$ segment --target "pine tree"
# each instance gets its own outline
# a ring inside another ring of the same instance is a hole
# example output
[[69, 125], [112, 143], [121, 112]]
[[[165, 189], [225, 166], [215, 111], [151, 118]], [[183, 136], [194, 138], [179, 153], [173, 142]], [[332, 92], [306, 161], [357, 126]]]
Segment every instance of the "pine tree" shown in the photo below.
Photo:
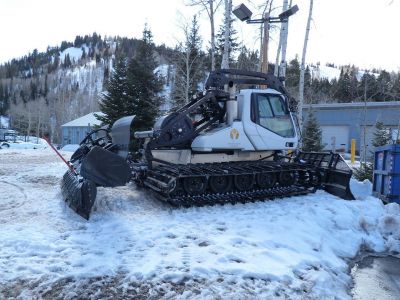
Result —
[[[376, 147], [383, 146], [391, 143], [391, 136], [389, 130], [387, 130], [382, 122], [377, 122], [375, 125], [374, 137], [372, 141], [373, 146]], [[354, 174], [355, 178], [360, 181], [367, 179], [371, 181], [372, 181], [373, 173], [373, 164], [369, 162], [362, 162], [359, 168], [355, 169]], [[374, 154], [371, 150], [371, 156], [373, 157]]]
[[335, 90], [334, 94], [334, 98], [335, 98], [340, 102], [350, 102], [351, 100], [351, 81], [349, 73], [342, 68]]
[[381, 122], [377, 122], [375, 125], [375, 129], [374, 134], [373, 132], [374, 137], [372, 141], [373, 146], [376, 147], [383, 146], [391, 143], [391, 138], [390, 131], [383, 126], [385, 125]]
[[378, 91], [378, 93], [375, 98], [378, 101], [387, 101], [387, 98], [389, 98], [389, 93], [392, 88], [393, 83], [392, 83], [390, 74], [386, 71], [384, 70], [383, 69], [377, 79]]
[[306, 152], [317, 152], [322, 151], [323, 147], [322, 142], [322, 132], [316, 119], [313, 113], [313, 111], [309, 111], [308, 118], [304, 124], [303, 128], [302, 139], [303, 139], [302, 144], [302, 150]]
[[120, 57], [117, 61], [115, 67], [107, 84], [107, 91], [102, 94], [100, 103], [99, 104], [100, 110], [105, 114], [104, 116], [96, 115], [96, 118], [100, 120], [104, 124], [111, 126], [115, 121], [122, 117], [130, 114], [127, 108], [127, 103], [129, 103], [126, 90], [127, 88], [127, 66], [125, 57]]
[[[216, 53], [215, 57], [216, 63], [216, 68], [220, 68], [221, 66], [222, 58], [224, 50], [225, 38], [225, 28], [224, 24], [222, 24], [216, 37], [217, 38]], [[239, 43], [237, 42], [238, 38], [237, 36], [237, 32], [233, 27], [233, 23], [235, 20], [231, 18], [229, 33], [230, 31], [229, 44], [230, 44], [229, 49], [229, 65], [230, 65], [234, 63], [234, 55], [239, 49]]]
[[286, 71], [286, 78], [285, 83], [287, 87], [296, 87], [296, 89], [299, 85], [300, 64], [297, 55], [295, 58], [290, 61]]
[[359, 92], [357, 93], [360, 95], [364, 95], [364, 91], [366, 94], [367, 101], [373, 101], [377, 100], [376, 98], [379, 93], [379, 89], [377, 81], [374, 75], [369, 73], [370, 72], [365, 72], [360, 81], [358, 87]]
[[246, 48], [246, 46], [242, 46], [239, 53], [237, 61], [237, 68], [243, 70], [252, 71], [256, 71], [258, 70], [259, 60], [258, 51], [251, 51]]
[[5, 94], [4, 91], [3, 85], [0, 80], [0, 115], [3, 115], [5, 113], [6, 109], [4, 108], [6, 105], [6, 103], [4, 95]]
[[152, 34], [146, 25], [143, 33], [143, 37], [137, 48], [136, 56], [130, 60], [127, 70], [127, 97], [129, 101], [127, 105], [130, 114], [135, 114], [134, 130], [146, 130], [152, 128], [156, 118], [159, 113], [159, 106], [161, 103], [161, 98], [158, 94], [162, 91], [162, 81], [158, 74], [154, 72], [157, 65], [154, 55], [155, 47], [152, 40]]
[[396, 73], [398, 74], [395, 74], [393, 79], [392, 80], [392, 85], [390, 91], [391, 98], [392, 100], [396, 100], [400, 99], [400, 72]]
[[65, 55], [63, 67], [66, 68], [70, 67], [72, 64], [69, 54], [68, 53]]
[[367, 179], [367, 180], [372, 181], [373, 173], [373, 164], [371, 163], [367, 162], [365, 163], [361, 163], [360, 167], [354, 169], [354, 177], [359, 181], [363, 181]]

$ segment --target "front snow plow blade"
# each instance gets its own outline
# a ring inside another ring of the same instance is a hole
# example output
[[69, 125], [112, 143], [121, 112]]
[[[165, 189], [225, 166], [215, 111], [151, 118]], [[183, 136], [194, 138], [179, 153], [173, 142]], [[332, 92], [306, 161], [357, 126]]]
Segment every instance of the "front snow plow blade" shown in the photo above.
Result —
[[300, 152], [296, 159], [301, 162], [312, 165], [318, 169], [320, 177], [320, 187], [329, 193], [346, 200], [354, 200], [355, 198], [351, 192], [350, 187], [350, 180], [352, 175], [352, 171], [341, 155], [337, 153], [309, 152]]
[[80, 175], [84, 178], [93, 182], [98, 186], [109, 187], [123, 186], [129, 181], [131, 174], [130, 168], [125, 159], [115, 153], [109, 151], [98, 146], [94, 146], [82, 160], [80, 171]]
[[[93, 131], [81, 142], [80, 146], [71, 157], [71, 169], [65, 173], [62, 180], [61, 187], [63, 198], [69, 207], [85, 219], [89, 219], [91, 210], [95, 202], [97, 191], [97, 186], [108, 187], [124, 186], [131, 178], [132, 174], [130, 166], [127, 161], [130, 139], [130, 128], [135, 116], [128, 116], [115, 121], [110, 133], [108, 129], [98, 129]], [[99, 136], [101, 131], [107, 134]]]
[[84, 218], [88, 220], [90, 215], [90, 212], [94, 204], [97, 192], [96, 185], [91, 181], [83, 178], [79, 179], [79, 177], [70, 170], [68, 170], [63, 177], [61, 188], [63, 197], [68, 206], [78, 214]]

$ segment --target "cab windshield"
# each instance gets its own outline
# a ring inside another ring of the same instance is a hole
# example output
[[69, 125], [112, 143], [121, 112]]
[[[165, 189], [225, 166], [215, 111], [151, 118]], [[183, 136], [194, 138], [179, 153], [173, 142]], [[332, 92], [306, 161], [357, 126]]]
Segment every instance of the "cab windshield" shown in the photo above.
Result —
[[294, 128], [290, 114], [285, 105], [284, 100], [281, 96], [277, 95], [269, 94], [253, 94], [253, 99], [252, 103], [253, 109], [253, 121], [263, 127], [283, 137], [294, 137], [295, 133]]

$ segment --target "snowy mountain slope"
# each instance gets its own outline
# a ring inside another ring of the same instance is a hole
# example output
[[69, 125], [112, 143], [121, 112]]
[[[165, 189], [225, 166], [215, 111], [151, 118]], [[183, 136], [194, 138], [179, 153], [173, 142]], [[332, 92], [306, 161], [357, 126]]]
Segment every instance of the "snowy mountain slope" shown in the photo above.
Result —
[[[100, 188], [91, 221], [84, 221], [62, 203], [58, 182], [66, 168], [50, 150], [6, 150], [0, 155], [2, 196], [0, 205], [0, 298], [18, 297], [27, 298], [37, 297], [52, 298], [106, 298], [136, 296], [146, 298], [231, 298], [350, 299], [347, 290], [351, 282], [347, 263], [361, 248], [376, 251], [400, 251], [400, 207], [396, 204], [384, 206], [377, 198], [369, 197], [353, 201], [344, 201], [321, 191], [311, 195], [255, 203], [182, 209], [174, 209], [157, 201], [131, 184], [125, 187], [110, 189]], [[369, 185], [355, 184], [360, 195]]]
[[174, 72], [173, 65], [169, 65], [163, 64], [157, 67], [154, 72], [156, 73], [166, 81], [163, 85], [162, 90], [160, 94], [161, 97], [163, 97], [164, 101], [160, 108], [161, 113], [165, 113], [171, 110], [172, 109], [171, 94], [172, 77], [174, 76]]
[[[331, 81], [334, 79], [338, 80], [341, 72], [342, 67], [337, 67], [323, 66], [321, 65], [313, 66], [311, 64], [310, 69], [312, 78], [320, 80], [321, 79], [329, 79], [327, 80]], [[367, 71], [363, 70], [358, 70], [356, 76], [358, 81], [360, 81], [365, 73]], [[378, 73], [369, 73], [372, 74], [376, 77], [380, 76], [379, 75]]]
[[77, 47], [70, 47], [60, 52], [60, 59], [63, 64], [65, 60], [65, 58], [68, 54], [72, 62], [73, 61], [77, 62], [81, 59], [83, 52], [82, 48], [83, 49], [85, 49], [85, 53], [88, 54], [89, 52], [89, 47], [88, 47], [85, 45], [83, 45], [83, 46], [79, 48]]
[[0, 128], [9, 128], [9, 118], [5, 116], [0, 115]]
[[312, 78], [319, 79], [323, 79], [325, 78], [329, 80], [330, 81], [334, 79], [338, 79], [340, 75], [341, 70], [338, 68], [326, 66], [310, 66], [311, 74], [312, 74]]

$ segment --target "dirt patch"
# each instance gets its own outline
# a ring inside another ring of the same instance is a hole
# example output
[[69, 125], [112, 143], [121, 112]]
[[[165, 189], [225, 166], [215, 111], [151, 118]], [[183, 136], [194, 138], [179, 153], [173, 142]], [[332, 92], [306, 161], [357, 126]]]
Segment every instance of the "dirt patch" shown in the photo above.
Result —
[[60, 181], [60, 179], [54, 176], [46, 175], [48, 176], [42, 176], [28, 177], [24, 178], [27, 182], [31, 183], [40, 184], [51, 185], [55, 185], [59, 183]]
[[0, 299], [30, 298], [37, 299], [140, 299], [172, 299], [180, 297], [187, 299], [259, 299], [261, 294], [268, 298], [288, 299], [289, 295], [304, 296], [304, 291], [290, 290], [290, 287], [285, 288], [279, 287], [270, 281], [257, 279], [235, 280], [219, 277], [212, 281], [207, 279], [199, 279], [187, 278], [178, 282], [166, 280], [133, 280], [124, 273], [114, 276], [101, 276], [81, 279], [77, 279], [73, 277], [66, 277], [47, 283], [46, 280], [52, 280], [47, 278], [28, 280], [16, 280], [6, 283], [0, 283]]

